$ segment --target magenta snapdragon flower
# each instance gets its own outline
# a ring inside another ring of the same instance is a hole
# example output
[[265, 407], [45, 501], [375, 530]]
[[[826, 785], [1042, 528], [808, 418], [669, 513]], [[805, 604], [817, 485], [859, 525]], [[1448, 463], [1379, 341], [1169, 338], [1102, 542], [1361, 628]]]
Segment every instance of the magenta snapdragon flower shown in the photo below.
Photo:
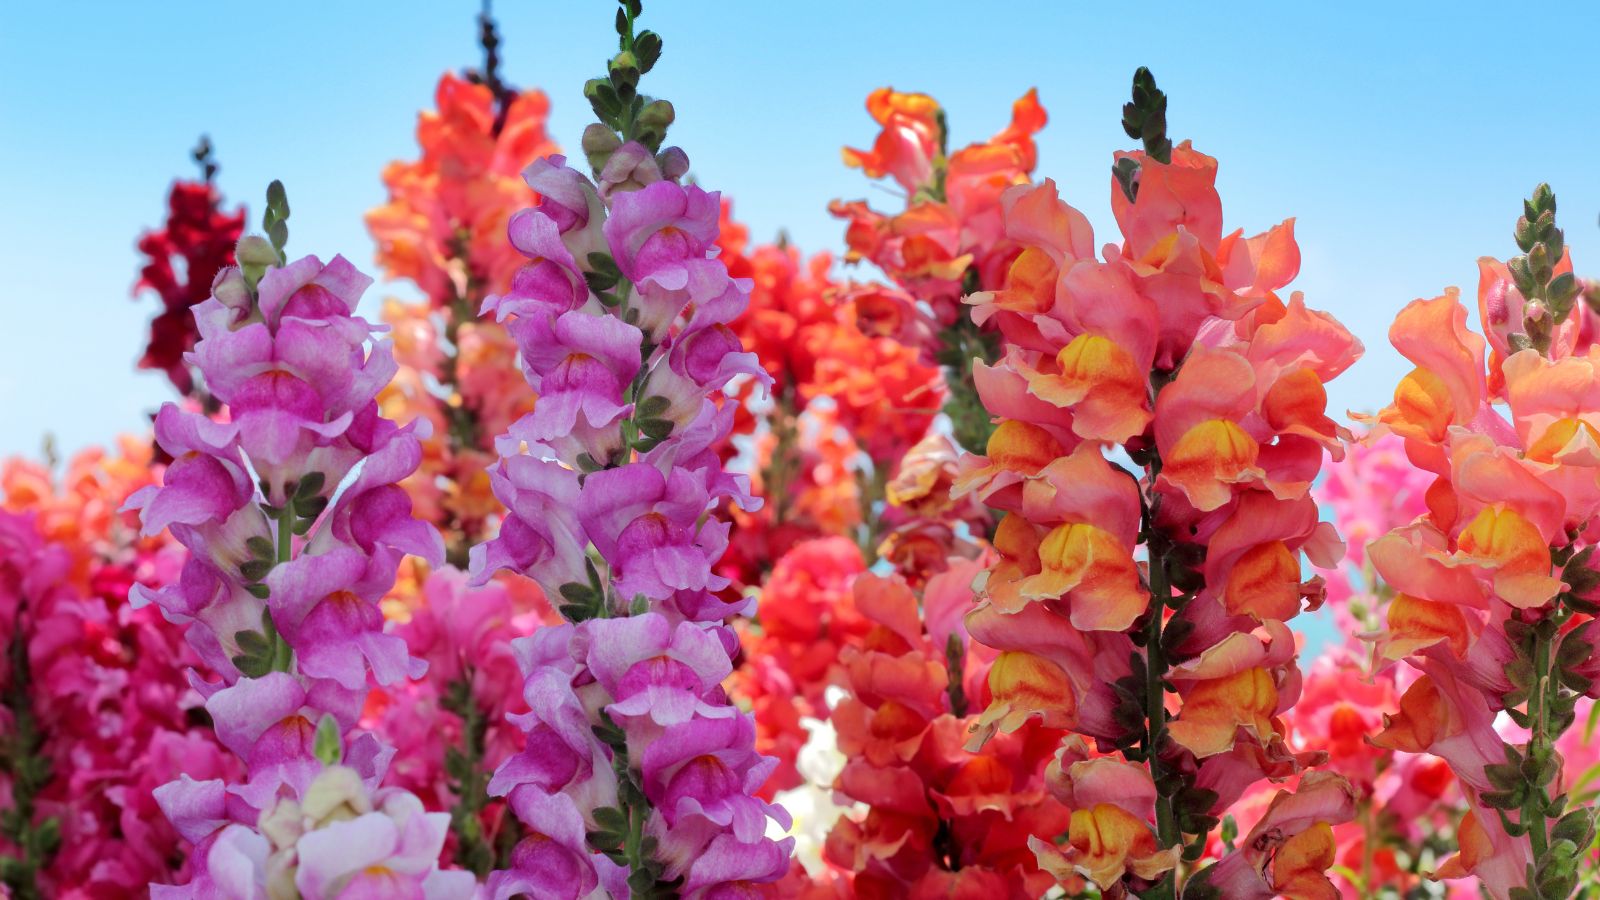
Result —
[[130, 497], [148, 535], [167, 528], [191, 553], [179, 580], [155, 592], [135, 587], [136, 603], [155, 603], [168, 619], [187, 626], [187, 639], [220, 680], [193, 679], [222, 743], [243, 761], [247, 775], [239, 781], [182, 779], [157, 789], [155, 798], [179, 831], [193, 843], [194, 878], [183, 887], [159, 887], [155, 895], [209, 897], [472, 896], [473, 874], [437, 868], [449, 827], [449, 814], [427, 812], [414, 794], [382, 784], [393, 749], [357, 727], [370, 684], [397, 685], [426, 671], [401, 637], [388, 632], [378, 602], [395, 582], [397, 565], [408, 552], [439, 565], [443, 544], [434, 528], [412, 517], [410, 500], [398, 483], [419, 466], [424, 422], [401, 426], [381, 416], [375, 398], [396, 371], [389, 344], [354, 311], [370, 280], [340, 256], [325, 264], [313, 256], [286, 263], [281, 252], [287, 203], [270, 191], [266, 228], [273, 241], [248, 237], [239, 250], [241, 265], [218, 274], [211, 297], [193, 309], [202, 339], [189, 356], [228, 415], [224, 422], [168, 404], [156, 417], [156, 439], [173, 458], [164, 483]]
[[[731, 703], [723, 687], [740, 645], [727, 620], [752, 609], [713, 568], [728, 546], [727, 504], [756, 509], [747, 478], [727, 471], [715, 449], [731, 431], [733, 408], [723, 398], [743, 379], [770, 384], [770, 378], [727, 326], [747, 305], [751, 282], [732, 278], [717, 256], [720, 195], [677, 182], [688, 164], [680, 150], [658, 151], [663, 131], [639, 127], [645, 119], [670, 122], [670, 106], [636, 96], [637, 113], [623, 123], [603, 112], [584, 140], [599, 185], [555, 155], [533, 164], [524, 175], [541, 199], [509, 222], [509, 239], [529, 260], [506, 292], [484, 304], [516, 340], [537, 405], [496, 442], [501, 459], [490, 471], [491, 487], [507, 509], [497, 536], [471, 550], [472, 576], [480, 584], [504, 568], [536, 580], [569, 622], [515, 642], [530, 712], [512, 718], [526, 732], [526, 747], [496, 770], [489, 791], [508, 798], [527, 835], [488, 884], [491, 896], [585, 897], [599, 888], [620, 896], [730, 896], [783, 876], [793, 843], [766, 838], [769, 819], [788, 827], [788, 814], [755, 795], [777, 762], [754, 751], [754, 721]], [[612, 82], [627, 81], [650, 67], [631, 55], [637, 4], [629, 0], [620, 19], [626, 69], [613, 62]]]

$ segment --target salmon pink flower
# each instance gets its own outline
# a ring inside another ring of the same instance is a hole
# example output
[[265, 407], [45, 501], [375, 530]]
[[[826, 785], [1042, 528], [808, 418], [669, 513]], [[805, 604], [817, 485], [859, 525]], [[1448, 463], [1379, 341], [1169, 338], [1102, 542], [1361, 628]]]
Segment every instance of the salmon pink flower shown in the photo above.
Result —
[[[1348, 435], [1327, 414], [1325, 384], [1359, 357], [1362, 345], [1331, 318], [1276, 296], [1299, 267], [1291, 223], [1250, 239], [1224, 235], [1214, 159], [1164, 138], [1165, 97], [1142, 69], [1123, 124], [1145, 149], [1117, 155], [1111, 207], [1122, 237], [1097, 260], [1087, 219], [1061, 201], [1054, 185], [1010, 187], [1002, 197], [1004, 232], [1021, 245], [999, 285], [966, 298], [978, 320], [994, 321], [1007, 342], [997, 365], [973, 368], [978, 395], [997, 423], [984, 456], [964, 460], [954, 487], [1006, 512], [993, 537], [994, 555], [966, 624], [976, 641], [998, 652], [988, 673], [988, 704], [968, 745], [975, 749], [1033, 722], [1095, 738], [1107, 762], [1070, 768], [1061, 792], [1072, 814], [1065, 834], [1031, 844], [1039, 864], [1072, 891], [1086, 879], [1107, 891], [1176, 890], [1175, 864], [1186, 835], [1207, 833], [1253, 782], [1293, 777], [1322, 754], [1290, 749], [1285, 719], [1301, 692], [1296, 643], [1286, 621], [1322, 604], [1324, 583], [1302, 570], [1302, 557], [1326, 569], [1343, 558], [1343, 545], [1308, 495], [1326, 453], [1338, 459]], [[1331, 859], [1331, 825], [1344, 820], [1331, 812], [1280, 858], [1278, 882], [1315, 888]], [[1094, 786], [1100, 773], [1136, 779], [1144, 788], [1109, 797]], [[1276, 883], [1269, 879], [1247, 895], [1268, 897]]]
[[418, 116], [417, 139], [422, 154], [417, 161], [394, 161], [383, 171], [389, 202], [368, 212], [366, 222], [378, 244], [378, 263], [390, 277], [413, 280], [434, 306], [448, 306], [454, 280], [465, 277], [485, 283], [488, 290], [502, 290], [523, 259], [503, 241], [508, 217], [536, 197], [519, 176], [527, 165], [557, 150], [546, 130], [550, 104], [543, 91], [510, 92], [508, 97], [497, 97], [486, 84], [475, 83], [451, 72], [440, 77], [435, 93], [436, 108]]

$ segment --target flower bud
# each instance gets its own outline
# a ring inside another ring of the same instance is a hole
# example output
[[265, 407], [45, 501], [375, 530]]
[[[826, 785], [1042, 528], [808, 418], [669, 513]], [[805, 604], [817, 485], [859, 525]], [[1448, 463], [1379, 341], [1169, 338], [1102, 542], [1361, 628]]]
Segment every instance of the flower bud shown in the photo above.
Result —
[[250, 289], [241, 270], [236, 267], [228, 267], [219, 271], [214, 279], [211, 291], [213, 297], [225, 306], [237, 312], [241, 318], [249, 314], [252, 302]]
[[664, 179], [675, 181], [687, 173], [690, 163], [689, 159], [684, 151], [677, 147], [668, 147], [657, 156], [657, 161]]
[[581, 145], [587, 160], [596, 173], [604, 168], [611, 155], [621, 144], [621, 140], [612, 129], [600, 123], [592, 123], [585, 128], [581, 141]]
[[669, 101], [657, 99], [652, 101], [644, 106], [640, 112], [637, 120], [641, 125], [656, 129], [664, 133], [666, 129], [675, 119], [675, 110]]
[[266, 239], [258, 235], [248, 235], [240, 240], [236, 249], [236, 257], [241, 267], [265, 267], [278, 265], [281, 261], [277, 252]]

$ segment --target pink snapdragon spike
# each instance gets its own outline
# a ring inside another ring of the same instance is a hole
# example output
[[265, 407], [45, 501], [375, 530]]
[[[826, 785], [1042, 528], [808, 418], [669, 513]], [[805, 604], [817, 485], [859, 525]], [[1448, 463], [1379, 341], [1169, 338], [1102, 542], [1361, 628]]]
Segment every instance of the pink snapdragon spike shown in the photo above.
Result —
[[730, 583], [712, 569], [727, 548], [729, 524], [717, 515], [728, 502], [755, 509], [747, 478], [726, 473], [715, 451], [734, 423], [721, 398], [738, 379], [771, 382], [726, 324], [746, 307], [750, 283], [731, 278], [717, 254], [720, 196], [677, 182], [688, 162], [681, 152], [660, 149], [671, 107], [636, 95], [636, 82], [660, 53], [659, 37], [632, 29], [640, 4], [625, 0], [619, 20], [622, 51], [609, 77], [632, 102], [623, 118], [596, 100], [602, 124], [590, 126], [583, 143], [600, 185], [554, 156], [531, 165], [525, 176], [543, 198], [510, 221], [509, 240], [530, 259], [506, 293], [484, 304], [516, 339], [538, 404], [497, 443], [503, 459], [489, 471], [495, 494], [508, 508], [498, 536], [471, 551], [473, 578], [481, 584], [501, 568], [521, 572], [561, 599], [565, 624], [516, 641], [529, 712], [512, 718], [526, 731], [526, 748], [496, 770], [489, 792], [507, 798], [528, 834], [489, 882], [491, 896], [584, 897], [600, 885], [618, 895], [732, 896], [782, 877], [793, 843], [766, 838], [768, 819], [789, 825], [786, 813], [754, 796], [777, 762], [754, 751], [755, 724], [723, 692], [739, 644], [726, 619], [749, 611], [750, 601], [723, 593]]
[[417, 796], [382, 784], [393, 749], [356, 727], [370, 684], [396, 685], [425, 673], [426, 662], [412, 658], [402, 637], [388, 633], [377, 601], [394, 585], [397, 565], [407, 552], [442, 563], [443, 545], [435, 529], [414, 519], [399, 481], [415, 470], [421, 457], [418, 428], [381, 417], [374, 399], [396, 369], [388, 345], [354, 310], [370, 280], [340, 256], [325, 264], [313, 255], [288, 263], [282, 255], [288, 209], [280, 184], [273, 184], [263, 225], [271, 239], [247, 238], [239, 247], [240, 266], [219, 273], [210, 298], [194, 308], [202, 339], [189, 357], [228, 416], [223, 422], [168, 404], [157, 417], [157, 441], [174, 459], [163, 486], [146, 488], [128, 499], [148, 534], [167, 528], [191, 553], [180, 579], [157, 592], [134, 587], [135, 603], [154, 603], [170, 621], [187, 626], [187, 640], [221, 680], [194, 679], [221, 742], [243, 761], [248, 774], [242, 781], [180, 779], [155, 790], [156, 801], [193, 846], [193, 879], [185, 886], [152, 886], [157, 897], [376, 896], [468, 897], [476, 890], [471, 872], [438, 870], [450, 816], [426, 812]]

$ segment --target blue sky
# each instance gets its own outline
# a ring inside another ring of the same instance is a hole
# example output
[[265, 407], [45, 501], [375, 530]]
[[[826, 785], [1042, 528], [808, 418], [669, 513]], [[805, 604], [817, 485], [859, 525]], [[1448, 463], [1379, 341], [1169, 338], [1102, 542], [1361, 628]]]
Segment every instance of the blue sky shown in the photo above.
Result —
[[[931, 92], [947, 105], [955, 145], [990, 134], [1005, 123], [1012, 99], [1036, 85], [1052, 121], [1040, 139], [1041, 167], [1107, 236], [1110, 152], [1128, 144], [1117, 123], [1133, 68], [1150, 64], [1171, 99], [1171, 132], [1219, 158], [1226, 221], [1254, 232], [1294, 215], [1305, 261], [1296, 285], [1365, 339], [1369, 357], [1332, 386], [1337, 407], [1370, 408], [1385, 401], [1404, 368], [1383, 337], [1389, 320], [1403, 303], [1453, 284], [1472, 290], [1479, 254], [1507, 255], [1520, 199], [1541, 179], [1553, 183], [1580, 273], [1600, 273], [1600, 181], [1593, 158], [1600, 131], [1591, 44], [1600, 15], [1593, 3], [1542, 3], [1538, 19], [1462, 3], [1408, 11], [1389, 4], [860, 3], [651, 0], [645, 22], [665, 36], [666, 52], [647, 89], [676, 103], [674, 139], [689, 151], [699, 181], [736, 197], [736, 213], [763, 239], [785, 227], [803, 249], [839, 249], [843, 230], [824, 211], [829, 198], [884, 197], [839, 163], [839, 146], [871, 141], [863, 97], [879, 84]], [[413, 125], [440, 72], [478, 62], [471, 1], [220, 4], [178, 0], [164, 3], [7, 3], [0, 12], [0, 383], [0, 454], [36, 452], [46, 430], [69, 452], [136, 427], [169, 393], [161, 376], [132, 370], [154, 302], [132, 303], [136, 233], [158, 221], [169, 179], [192, 171], [186, 153], [202, 131], [217, 144], [224, 192], [258, 212], [265, 183], [285, 179], [293, 206], [291, 252], [345, 255], [369, 268], [373, 250], [360, 216], [384, 197], [378, 174], [387, 160], [415, 155]], [[579, 88], [611, 52], [611, 5], [603, 0], [500, 4], [507, 74], [519, 86], [542, 86], [553, 96], [553, 133], [571, 148], [588, 116]]]

